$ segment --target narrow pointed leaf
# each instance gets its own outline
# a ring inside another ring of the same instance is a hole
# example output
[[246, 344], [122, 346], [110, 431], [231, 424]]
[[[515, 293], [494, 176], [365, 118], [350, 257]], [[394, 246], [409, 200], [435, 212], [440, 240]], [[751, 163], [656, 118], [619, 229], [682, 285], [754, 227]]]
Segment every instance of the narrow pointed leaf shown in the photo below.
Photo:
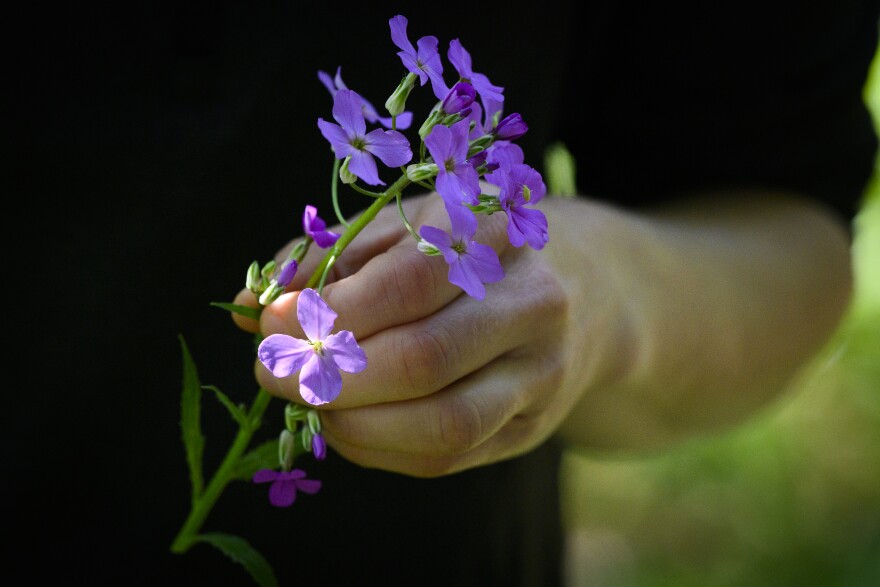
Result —
[[195, 363], [182, 336], [179, 336], [182, 351], [183, 365], [183, 377], [181, 407], [181, 429], [191, 481], [194, 501], [203, 493], [204, 485], [202, 467], [202, 458], [205, 440], [201, 432], [200, 415], [201, 388]]
[[226, 407], [230, 414], [242, 428], [249, 427], [249, 421], [247, 415], [240, 407], [235, 404], [218, 388], [212, 385], [206, 385], [202, 388], [213, 391], [218, 400]]
[[259, 320], [261, 313], [261, 309], [257, 308], [229, 303], [219, 302], [211, 302], [210, 305], [216, 307], [256, 320]]
[[278, 582], [274, 572], [266, 559], [246, 541], [238, 536], [222, 533], [210, 533], [199, 535], [198, 540], [212, 545], [234, 561], [242, 565], [260, 587], [278, 587]]

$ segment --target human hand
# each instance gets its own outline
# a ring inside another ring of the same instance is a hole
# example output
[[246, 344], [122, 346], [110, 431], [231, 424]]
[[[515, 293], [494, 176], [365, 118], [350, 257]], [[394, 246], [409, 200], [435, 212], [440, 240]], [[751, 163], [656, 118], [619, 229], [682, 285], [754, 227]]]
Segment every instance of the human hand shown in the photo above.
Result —
[[[488, 286], [485, 300], [475, 300], [447, 281], [447, 263], [420, 253], [393, 209], [386, 208], [345, 251], [335, 264], [322, 296], [339, 315], [334, 330], [352, 330], [368, 358], [368, 369], [354, 376], [343, 373], [343, 392], [333, 403], [320, 406], [324, 436], [331, 447], [355, 464], [425, 477], [442, 475], [516, 456], [530, 450], [554, 433], [584, 389], [607, 369], [607, 351], [585, 356], [587, 327], [600, 321], [585, 316], [585, 310], [598, 307], [588, 302], [582, 277], [584, 238], [553, 237], [541, 252], [509, 245], [504, 215], [481, 216], [476, 240], [491, 246], [499, 255], [507, 277]], [[277, 333], [303, 337], [296, 315], [297, 291], [320, 260], [318, 253], [307, 255], [290, 290], [264, 309], [259, 327], [264, 336]], [[449, 218], [439, 198], [422, 196], [404, 200], [406, 214], [414, 226], [429, 225], [448, 228]], [[275, 395], [301, 404], [297, 377], [275, 378], [258, 360], [255, 373], [261, 385]], [[583, 207], [571, 202], [543, 202], [552, 231], [556, 221], [567, 230], [572, 226], [573, 213]], [[251, 291], [242, 290], [235, 303], [255, 305]], [[235, 316], [239, 326], [254, 332], [256, 322]]]

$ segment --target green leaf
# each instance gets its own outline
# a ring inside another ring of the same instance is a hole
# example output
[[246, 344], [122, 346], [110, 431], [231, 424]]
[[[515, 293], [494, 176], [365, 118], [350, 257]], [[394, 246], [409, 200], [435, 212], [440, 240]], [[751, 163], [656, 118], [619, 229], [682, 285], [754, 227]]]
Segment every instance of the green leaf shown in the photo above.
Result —
[[211, 302], [210, 305], [216, 307], [256, 320], [259, 320], [262, 310], [259, 308], [254, 308], [247, 306], [239, 305], [230, 303], [216, 302]]
[[204, 385], [202, 389], [207, 389], [213, 391], [218, 400], [226, 407], [230, 414], [239, 424], [243, 428], [250, 427], [250, 422], [245, 412], [240, 407], [236, 405], [218, 388], [212, 385]]
[[266, 559], [246, 541], [238, 536], [222, 533], [211, 533], [198, 536], [198, 540], [212, 545], [218, 549], [235, 562], [242, 565], [260, 587], [278, 587], [278, 582], [273, 570]]
[[266, 468], [273, 469], [277, 468], [279, 464], [278, 443], [278, 439], [267, 441], [242, 456], [236, 464], [233, 475], [235, 479], [250, 480], [256, 471]]
[[200, 414], [201, 388], [195, 363], [181, 334], [179, 337], [182, 351], [183, 365], [183, 377], [181, 407], [181, 424], [182, 438], [185, 448], [193, 492], [193, 501], [200, 497], [204, 489], [204, 485], [202, 469], [202, 458], [205, 440], [201, 433]]

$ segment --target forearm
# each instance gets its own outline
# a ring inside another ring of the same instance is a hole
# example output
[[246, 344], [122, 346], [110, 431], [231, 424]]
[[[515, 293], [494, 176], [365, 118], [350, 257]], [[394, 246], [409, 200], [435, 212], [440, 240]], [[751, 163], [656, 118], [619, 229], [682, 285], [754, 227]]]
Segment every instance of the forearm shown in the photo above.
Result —
[[582, 360], [580, 369], [571, 372], [587, 382], [560, 432], [570, 441], [596, 449], [638, 449], [662, 447], [694, 435], [720, 430], [741, 421], [774, 398], [796, 371], [829, 338], [846, 307], [851, 289], [849, 238], [845, 228], [828, 213], [805, 200], [773, 194], [731, 194], [725, 197], [695, 198], [676, 207], [653, 212], [631, 213], [584, 201], [561, 206], [573, 208], [553, 218], [551, 241], [561, 240], [558, 255], [574, 233], [581, 236], [586, 253], [572, 265], [568, 286], [589, 289], [582, 308], [572, 308], [573, 325], [583, 324], [582, 337], [572, 344], [571, 352], [594, 360]]

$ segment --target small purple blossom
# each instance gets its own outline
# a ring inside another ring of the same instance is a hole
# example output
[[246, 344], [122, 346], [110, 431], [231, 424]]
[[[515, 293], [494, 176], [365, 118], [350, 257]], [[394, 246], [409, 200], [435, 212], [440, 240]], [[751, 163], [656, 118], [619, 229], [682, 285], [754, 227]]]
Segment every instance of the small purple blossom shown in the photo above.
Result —
[[306, 236], [312, 238], [316, 245], [321, 248], [327, 248], [331, 246], [340, 238], [341, 234], [326, 230], [326, 222], [318, 216], [316, 207], [310, 205], [306, 205], [303, 217], [303, 226]]
[[389, 20], [389, 24], [393, 43], [402, 50], [397, 53], [407, 70], [419, 77], [421, 86], [425, 85], [430, 78], [433, 91], [438, 100], [443, 100], [447, 93], [448, 89], [442, 77], [443, 67], [438, 48], [438, 39], [433, 36], [424, 36], [417, 41], [418, 51], [414, 48], [407, 35], [408, 20], [403, 15], [396, 15]]
[[451, 234], [433, 226], [423, 225], [419, 232], [421, 237], [441, 252], [449, 267], [448, 278], [450, 282], [460, 287], [469, 295], [480, 300], [486, 296], [484, 284], [503, 280], [504, 272], [497, 255], [491, 247], [472, 240], [474, 233], [469, 226], [461, 225], [453, 216]]
[[436, 189], [447, 204], [458, 205], [465, 203], [476, 205], [480, 194], [479, 177], [474, 169], [467, 161], [469, 121], [465, 118], [449, 127], [442, 125], [435, 125], [424, 141], [431, 156], [438, 167], [436, 182]]
[[520, 146], [508, 141], [497, 141], [486, 151], [487, 155], [487, 166], [491, 172], [499, 167], [510, 167], [517, 164], [522, 164], [524, 161], [524, 152]]
[[319, 118], [318, 125], [322, 135], [330, 142], [337, 159], [349, 157], [348, 170], [354, 175], [371, 185], [386, 185], [379, 178], [374, 155], [389, 167], [399, 167], [409, 162], [413, 156], [408, 141], [399, 131], [376, 129], [367, 133], [361, 98], [357, 93], [351, 90], [343, 89], [337, 91], [334, 97], [333, 116], [338, 125]]
[[269, 490], [269, 500], [272, 505], [278, 507], [287, 507], [293, 504], [298, 490], [308, 494], [315, 494], [321, 489], [321, 481], [306, 479], [306, 472], [300, 469], [294, 469], [288, 472], [269, 469], [263, 469], [256, 472], [251, 480], [255, 483], [272, 483]]
[[547, 219], [541, 211], [526, 207], [526, 204], [535, 204], [543, 198], [547, 190], [539, 173], [528, 165], [517, 163], [508, 166], [502, 165], [495, 171], [485, 176], [486, 181], [500, 188], [499, 202], [509, 218], [507, 230], [510, 243], [515, 247], [519, 247], [526, 243], [536, 250], [542, 249], [549, 239]]
[[470, 84], [466, 82], [457, 82], [449, 91], [442, 103], [440, 108], [443, 113], [448, 114], [459, 114], [466, 118], [471, 111], [470, 108], [476, 97], [476, 93], [474, 87]]
[[487, 116], [489, 116], [498, 110], [490, 110], [490, 103], [495, 108], [500, 109], [500, 105], [504, 100], [503, 92], [504, 88], [491, 83], [486, 75], [474, 72], [472, 68], [472, 60], [470, 55], [457, 38], [450, 42], [447, 56], [459, 74], [462, 81], [470, 82], [483, 100]]
[[[392, 121], [392, 117], [382, 117], [371, 103], [361, 96], [362, 105], [361, 106], [366, 121], [373, 123], [377, 122], [389, 129], [395, 126], [397, 130], [406, 130], [411, 125], [413, 118], [413, 112], [406, 111], [397, 116], [396, 121]], [[341, 67], [338, 67], [335, 75], [332, 79], [329, 74], [323, 71], [318, 70], [318, 75], [319, 79], [333, 97], [338, 90], [342, 90], [349, 89], [341, 78]]]
[[313, 405], [319, 405], [333, 401], [339, 395], [342, 385], [340, 370], [350, 373], [361, 372], [367, 365], [366, 355], [357, 343], [352, 333], [344, 330], [334, 334], [330, 334], [337, 315], [313, 289], [303, 289], [297, 301], [297, 317], [308, 340], [297, 338], [283, 334], [272, 334], [263, 340], [258, 349], [258, 356], [263, 365], [270, 370], [275, 377], [286, 377], [300, 370], [300, 393], [304, 400]]

